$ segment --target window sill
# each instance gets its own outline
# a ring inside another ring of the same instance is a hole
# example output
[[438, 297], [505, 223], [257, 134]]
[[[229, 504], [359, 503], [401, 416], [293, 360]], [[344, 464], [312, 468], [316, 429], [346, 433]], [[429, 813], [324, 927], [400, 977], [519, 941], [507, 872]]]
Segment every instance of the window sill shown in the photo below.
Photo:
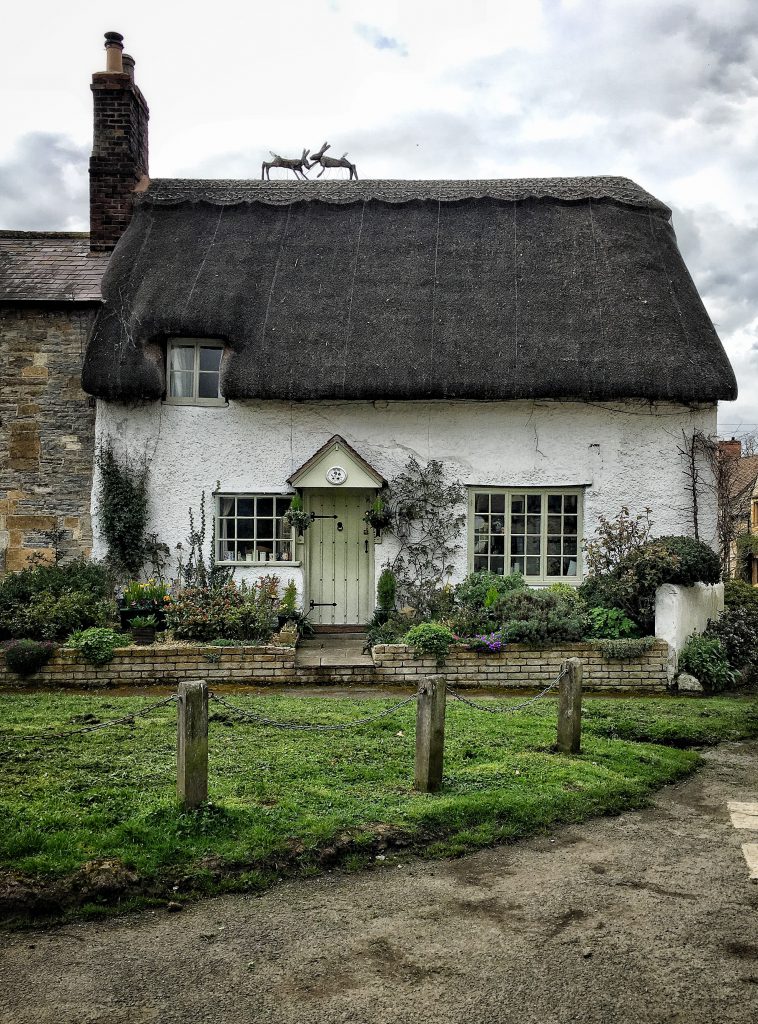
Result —
[[276, 561], [272, 560], [262, 561], [251, 561], [243, 560], [239, 561], [223, 560], [217, 560], [215, 565], [225, 567], [225, 566], [240, 567], [255, 567], [253, 568], [274, 566], [279, 567], [300, 567], [302, 563], [298, 560], [292, 561]]
[[205, 408], [229, 408], [229, 402], [225, 399], [216, 400], [212, 399], [185, 399], [167, 398], [162, 400], [161, 405], [194, 408], [192, 407]]

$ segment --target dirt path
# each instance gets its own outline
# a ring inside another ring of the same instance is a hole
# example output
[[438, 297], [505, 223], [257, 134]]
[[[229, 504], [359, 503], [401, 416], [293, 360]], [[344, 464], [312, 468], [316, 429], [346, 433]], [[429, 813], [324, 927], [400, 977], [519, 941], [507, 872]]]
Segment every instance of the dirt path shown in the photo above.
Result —
[[725, 744], [706, 754], [706, 768], [690, 780], [661, 792], [652, 809], [556, 831], [555, 835], [447, 862], [385, 861], [377, 871], [285, 884], [259, 898], [234, 896], [214, 899], [174, 914], [158, 911], [104, 923], [80, 924], [1, 937], [0, 1021], [4, 1024], [139, 1024], [143, 1022], [270, 1022], [274, 1024], [434, 1022], [520, 1024], [681, 1022], [685, 1024], [753, 1024], [758, 1018], [758, 885], [750, 882], [739, 844], [750, 838], [734, 830], [726, 810], [727, 799], [754, 799], [758, 793], [758, 743]]

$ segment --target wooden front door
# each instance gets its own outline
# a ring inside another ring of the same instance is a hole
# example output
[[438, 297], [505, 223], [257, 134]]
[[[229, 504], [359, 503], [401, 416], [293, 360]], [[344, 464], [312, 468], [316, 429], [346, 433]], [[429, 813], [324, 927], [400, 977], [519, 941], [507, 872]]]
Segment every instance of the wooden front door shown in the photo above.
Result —
[[363, 521], [363, 516], [370, 504], [371, 494], [363, 490], [332, 490], [306, 490], [304, 506], [317, 517], [305, 533], [306, 609], [313, 605], [309, 620], [315, 625], [366, 624], [373, 612], [373, 531]]

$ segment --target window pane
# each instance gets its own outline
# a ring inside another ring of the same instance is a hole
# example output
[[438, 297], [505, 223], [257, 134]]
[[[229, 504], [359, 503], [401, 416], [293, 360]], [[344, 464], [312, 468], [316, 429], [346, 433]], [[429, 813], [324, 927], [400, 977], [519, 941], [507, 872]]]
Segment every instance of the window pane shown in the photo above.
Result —
[[527, 565], [526, 571], [526, 575], [531, 576], [540, 576], [540, 558], [529, 557], [526, 561]]
[[194, 370], [195, 346], [183, 346], [171, 345], [170, 350], [170, 369], [173, 371], [189, 371], [191, 374]]
[[484, 513], [488, 512], [489, 508], [489, 496], [486, 494], [475, 494], [474, 507], [475, 512]]
[[547, 499], [548, 513], [561, 513], [562, 499], [561, 495], [549, 495]]
[[504, 557], [492, 557], [490, 560], [490, 565], [489, 567], [491, 572], [502, 575], [504, 571]]
[[567, 514], [576, 514], [578, 510], [577, 507], [578, 500], [576, 495], [564, 495], [564, 512]]
[[505, 494], [493, 494], [490, 496], [491, 506], [492, 513], [505, 514]]
[[576, 535], [577, 533], [578, 518], [574, 515], [570, 516], [564, 516], [563, 529], [564, 534], [571, 535]]
[[494, 536], [490, 539], [490, 543], [489, 547], [490, 553], [502, 555], [505, 549], [505, 538], [502, 536]]
[[540, 513], [542, 502], [541, 495], [527, 495], [527, 513]]
[[561, 576], [561, 559], [558, 557], [548, 557], [547, 562], [547, 576]]
[[237, 516], [253, 516], [255, 512], [255, 503], [253, 498], [243, 498], [237, 498]]
[[486, 556], [474, 556], [474, 570], [475, 572], [487, 570], [488, 566], [488, 560]]
[[234, 503], [235, 499], [230, 497], [221, 497], [219, 500], [219, 508], [221, 516], [230, 515], [234, 513]]
[[529, 515], [527, 518], [527, 533], [532, 534], [539, 534], [541, 531], [541, 517], [537, 515]]
[[270, 497], [259, 497], [257, 500], [257, 515], [260, 517], [272, 517], [274, 513], [274, 499]]
[[220, 348], [200, 347], [200, 365], [199, 367], [201, 371], [208, 370], [218, 372], [220, 367], [221, 359], [223, 350]]
[[511, 512], [514, 514], [523, 513], [525, 510], [525, 499], [524, 495], [513, 495], [511, 498]]
[[474, 521], [474, 529], [475, 533], [480, 533], [489, 532], [489, 523], [488, 519], [481, 515], [476, 515]]
[[237, 533], [239, 539], [248, 539], [252, 540], [255, 536], [255, 521], [252, 519], [239, 519], [237, 522]]
[[198, 382], [198, 397], [203, 398], [219, 398], [219, 375], [216, 373], [200, 372]]
[[274, 519], [259, 519], [257, 521], [257, 535], [258, 539], [272, 540], [274, 536]]
[[538, 536], [530, 536], [527, 539], [526, 553], [532, 555], [539, 555], [541, 550], [541, 538]]
[[552, 555], [561, 554], [561, 537], [548, 537], [547, 546], [547, 551], [548, 555]]
[[502, 534], [504, 531], [504, 520], [500, 518], [492, 517], [490, 524], [490, 532], [493, 534]]
[[511, 532], [518, 534], [523, 534], [525, 531], [525, 517], [521, 514], [520, 516], [511, 516]]
[[563, 549], [563, 553], [567, 555], [569, 554], [576, 555], [577, 553], [577, 542], [576, 538], [564, 538]]
[[181, 372], [171, 371], [169, 378], [169, 396], [177, 398], [193, 398], [193, 393], [194, 377], [192, 372]]
[[561, 532], [561, 516], [553, 515], [548, 516], [547, 525], [548, 533], [552, 535], [559, 535]]
[[576, 576], [577, 568], [577, 563], [575, 559], [563, 558], [563, 575], [568, 576]]
[[510, 572], [517, 572], [524, 573], [524, 558], [511, 558], [511, 565]]
[[524, 542], [525, 540], [523, 536], [513, 536], [511, 539], [511, 553], [515, 555], [520, 555], [524, 554]]
[[289, 508], [292, 500], [291, 497], [280, 497], [275, 499], [276, 509], [276, 514], [281, 517]]

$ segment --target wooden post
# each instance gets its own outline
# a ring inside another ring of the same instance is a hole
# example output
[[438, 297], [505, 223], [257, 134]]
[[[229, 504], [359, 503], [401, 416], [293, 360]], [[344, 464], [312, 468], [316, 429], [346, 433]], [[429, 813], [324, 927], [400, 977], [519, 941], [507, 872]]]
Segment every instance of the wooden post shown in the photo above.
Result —
[[446, 698], [446, 678], [440, 674], [422, 677], [419, 683], [418, 692], [416, 726], [415, 788], [422, 792], [436, 792], [442, 784]]
[[560, 751], [566, 753], [579, 753], [581, 736], [582, 680], [582, 664], [579, 658], [573, 657], [562, 664], [563, 673], [559, 685], [559, 700], [557, 734], [557, 746]]
[[181, 681], [178, 690], [177, 781], [177, 797], [185, 809], [194, 809], [208, 799], [208, 692], [207, 683], [203, 681]]

